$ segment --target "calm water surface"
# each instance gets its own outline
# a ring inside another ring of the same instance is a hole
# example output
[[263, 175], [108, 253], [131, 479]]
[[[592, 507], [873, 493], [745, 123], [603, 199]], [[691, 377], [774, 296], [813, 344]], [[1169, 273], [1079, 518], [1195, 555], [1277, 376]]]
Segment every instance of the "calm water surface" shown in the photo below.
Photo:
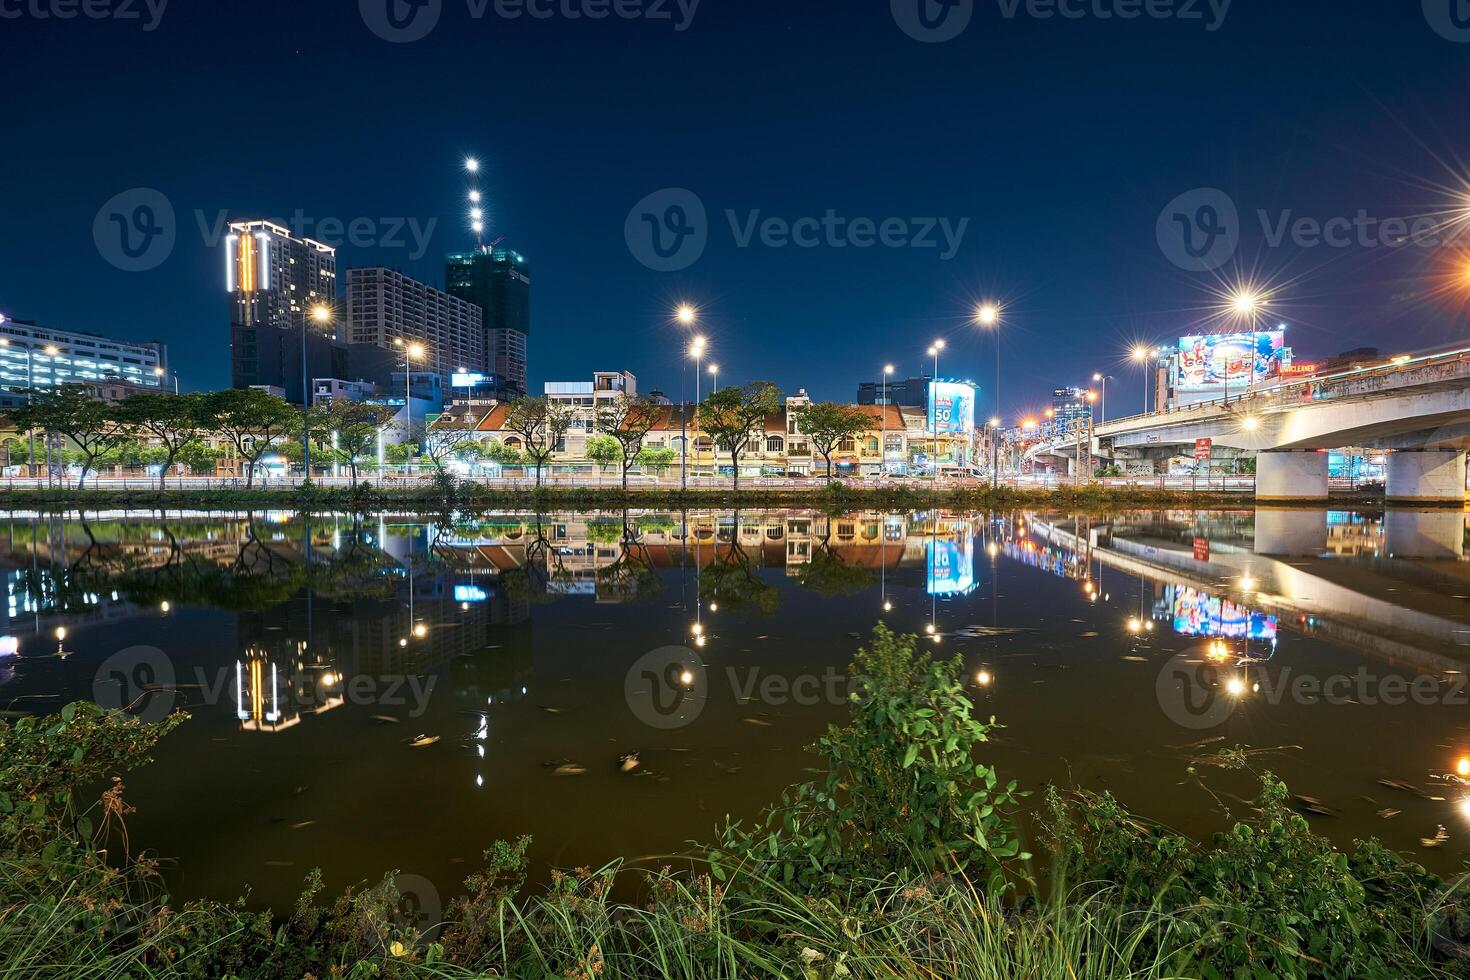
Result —
[[[0, 559], [9, 598], [0, 640], [0, 706], [14, 712], [51, 712], [71, 699], [92, 698], [155, 718], [177, 706], [194, 717], [158, 747], [156, 763], [127, 777], [132, 843], [160, 854], [178, 895], [230, 897], [249, 887], [256, 904], [285, 908], [315, 865], [333, 890], [398, 869], [451, 894], [493, 839], [531, 833], [538, 869], [670, 853], [711, 835], [726, 814], [748, 819], [811, 764], [801, 748], [843, 715], [844, 668], [879, 619], [966, 663], [975, 699], [1006, 726], [988, 752], [995, 764], [1033, 790], [1051, 781], [1113, 792], [1142, 814], [1196, 835], [1212, 833], [1254, 788], [1249, 773], [1187, 767], [1195, 757], [1238, 744], [1330, 815], [1313, 815], [1315, 827], [1342, 843], [1373, 833], [1439, 871], [1455, 868], [1470, 843], [1470, 790], [1451, 776], [1470, 749], [1470, 577], [1462, 512], [1135, 512], [1107, 518], [1041, 513], [865, 513], [834, 517], [803, 511], [302, 518], [288, 513], [9, 515], [0, 520]], [[1449, 840], [1427, 849], [1441, 825]]]

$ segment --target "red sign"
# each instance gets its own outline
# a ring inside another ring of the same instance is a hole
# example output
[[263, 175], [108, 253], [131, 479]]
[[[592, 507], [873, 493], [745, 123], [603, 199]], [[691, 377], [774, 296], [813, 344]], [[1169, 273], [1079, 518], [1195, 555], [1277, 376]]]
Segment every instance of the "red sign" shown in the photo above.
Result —
[[1200, 562], [1209, 563], [1211, 555], [1210, 540], [1203, 538], [1195, 538], [1193, 542], [1193, 549], [1194, 559]]
[[1212, 439], [1206, 438], [1196, 440], [1194, 456], [1196, 462], [1207, 462], [1211, 460], [1213, 444]]
[[1290, 365], [1282, 368], [1281, 373], [1282, 377], [1299, 377], [1312, 376], [1319, 372], [1321, 364], [1304, 362]]

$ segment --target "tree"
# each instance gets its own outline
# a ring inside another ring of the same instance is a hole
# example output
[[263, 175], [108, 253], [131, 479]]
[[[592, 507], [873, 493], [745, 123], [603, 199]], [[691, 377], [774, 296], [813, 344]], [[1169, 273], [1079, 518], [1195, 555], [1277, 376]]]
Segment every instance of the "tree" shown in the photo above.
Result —
[[231, 443], [240, 457], [247, 461], [247, 487], [252, 486], [256, 465], [273, 447], [301, 425], [301, 413], [282, 398], [256, 389], [226, 389], [206, 396], [205, 409], [215, 430]]
[[636, 456], [636, 464], [645, 469], [651, 469], [661, 473], [668, 469], [673, 463], [676, 456], [675, 450], [670, 447], [665, 446], [661, 447], [643, 447]]
[[698, 407], [698, 416], [701, 429], [713, 438], [717, 446], [730, 453], [734, 475], [733, 488], [739, 490], [739, 457], [750, 448], [753, 440], [763, 437], [765, 418], [781, 408], [781, 392], [770, 382], [757, 381], [738, 387], [729, 387], [711, 395]]
[[396, 413], [394, 409], [387, 406], [343, 400], [339, 400], [311, 409], [309, 423], [313, 439], [322, 455], [348, 465], [352, 486], [358, 482], [358, 462], [363, 456], [371, 454], [384, 427], [391, 423]]
[[557, 449], [571, 425], [571, 411], [544, 398], [520, 398], [512, 403], [504, 426], [521, 437], [525, 455], [535, 467], [537, 489], [541, 484], [542, 470]]
[[826, 460], [828, 481], [833, 477], [832, 455], [844, 440], [853, 438], [865, 431], [869, 423], [868, 415], [855, 406], [831, 402], [821, 402], [809, 405], [797, 413], [801, 430], [809, 436], [814, 447]]
[[203, 473], [213, 474], [221, 454], [218, 450], [203, 441], [195, 441], [181, 448], [176, 457], [176, 462], [188, 468], [191, 473], [197, 475]]
[[205, 396], [193, 393], [180, 395], [153, 393], [138, 393], [124, 400], [118, 407], [118, 419], [135, 432], [156, 441], [163, 451], [159, 474], [160, 488], [166, 487], [166, 477], [184, 451], [190, 446], [203, 441], [207, 433], [209, 423]]
[[80, 451], [82, 462], [77, 488], [83, 488], [86, 474], [93, 469], [98, 459], [128, 440], [130, 431], [120, 421], [115, 407], [98, 400], [82, 385], [64, 385], [51, 391], [41, 393], [35, 397], [32, 404], [11, 409], [9, 420], [21, 431], [37, 428], [56, 433], [70, 440]]
[[520, 465], [523, 460], [522, 454], [517, 448], [507, 445], [502, 442], [492, 440], [485, 445], [483, 452], [483, 458], [502, 467]]
[[[621, 394], [611, 405], [599, 409], [597, 413], [597, 427], [607, 441], [615, 443], [608, 462], [619, 462], [622, 467], [622, 484], [627, 489], [629, 469], [638, 461], [643, 450], [643, 441], [662, 416], [662, 408], [648, 398], [631, 398]], [[589, 443], [589, 459], [593, 458]]]
[[586, 444], [585, 455], [588, 460], [596, 465], [604, 472], [607, 467], [617, 463], [621, 463], [624, 459], [622, 447], [618, 440], [606, 435], [589, 438]]

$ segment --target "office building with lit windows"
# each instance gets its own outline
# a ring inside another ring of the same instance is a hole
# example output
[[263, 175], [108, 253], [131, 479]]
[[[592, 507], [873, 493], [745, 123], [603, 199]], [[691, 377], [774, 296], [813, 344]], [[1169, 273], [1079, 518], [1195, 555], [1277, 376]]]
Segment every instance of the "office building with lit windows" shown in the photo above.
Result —
[[351, 344], [393, 349], [396, 342], [422, 344], [425, 358], [414, 365], [417, 370], [431, 371], [439, 376], [443, 388], [448, 389], [455, 373], [486, 373], [486, 338], [480, 306], [386, 268], [348, 269], [347, 308], [347, 334]]
[[42, 326], [34, 322], [0, 316], [0, 404], [13, 405], [24, 403], [26, 390], [44, 391], [66, 384], [84, 384], [96, 391], [111, 390], [174, 389], [174, 381], [167, 359], [167, 348], [162, 342], [134, 343], [114, 340], [98, 334], [70, 331]]
[[531, 329], [530, 265], [523, 256], [509, 249], [484, 246], [474, 251], [449, 254], [446, 258], [446, 286], [449, 293], [479, 306], [482, 311], [486, 341], [487, 373], [495, 377], [503, 387], [520, 396], [527, 392], [527, 361], [529, 336]]
[[[309, 395], [310, 377], [342, 377], [346, 372], [346, 351], [338, 336], [337, 315], [332, 306], [335, 298], [337, 275], [335, 249], [322, 243], [294, 236], [288, 228], [265, 220], [231, 222], [226, 240], [225, 274], [231, 309], [231, 355], [233, 388], [268, 386], [281, 389], [293, 404], [305, 404]], [[307, 371], [301, 370], [304, 353]]]

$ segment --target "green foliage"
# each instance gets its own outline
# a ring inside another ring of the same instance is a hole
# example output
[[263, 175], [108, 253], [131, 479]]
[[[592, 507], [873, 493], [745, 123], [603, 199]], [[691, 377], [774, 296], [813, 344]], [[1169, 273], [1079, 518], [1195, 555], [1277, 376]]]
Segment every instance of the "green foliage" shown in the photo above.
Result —
[[660, 447], [643, 447], [638, 453], [635, 460], [636, 464], [645, 470], [657, 473], [663, 473], [676, 462], [677, 454], [673, 448], [665, 446]]
[[739, 489], [739, 458], [749, 449], [756, 439], [764, 439], [764, 419], [780, 410], [782, 402], [780, 390], [770, 382], [757, 381], [741, 386], [732, 386], [711, 394], [698, 408], [700, 431], [709, 435], [718, 448], [730, 454], [734, 474], [733, 487]]
[[1003, 887], [1002, 863], [1022, 856], [1016, 831], [1005, 811], [1017, 801], [1015, 782], [1001, 785], [993, 768], [975, 760], [974, 754], [996, 725], [971, 718], [972, 703], [965, 694], [960, 657], [943, 663], [916, 652], [914, 636], [897, 636], [880, 623], [869, 646], [859, 650], [850, 668], [852, 717], [847, 727], [831, 727], [812, 749], [824, 760], [824, 778], [788, 789], [755, 828], [728, 823], [721, 845], [710, 857], [719, 874], [733, 864], [771, 866], [771, 874], [800, 891], [822, 893], [856, 879], [951, 872], [987, 874], [991, 892]]
[[844, 440], [856, 437], [865, 431], [870, 425], [869, 416], [856, 406], [830, 402], [812, 403], [797, 413], [801, 430], [809, 436], [813, 447], [821, 454], [826, 462], [828, 480], [832, 478], [833, 472], [832, 455]]
[[587, 440], [585, 453], [588, 460], [602, 467], [620, 464], [623, 460], [623, 448], [621, 443], [616, 439], [610, 436], [595, 436]]
[[[1311, 830], [1305, 818], [1289, 807], [1290, 793], [1272, 774], [1264, 773], [1256, 806], [1259, 815], [1217, 835], [1209, 848], [1134, 818], [1109, 794], [1078, 793], [1071, 802], [1049, 789], [1046, 802], [1060, 875], [1071, 882], [1105, 882], [1114, 899], [1127, 907], [1155, 907], [1179, 920], [1192, 934], [1195, 946], [1177, 965], [1186, 975], [1319, 978], [1421, 975], [1416, 967], [1430, 952], [1423, 933], [1443, 892], [1439, 880], [1373, 841], [1358, 845], [1351, 857]], [[1434, 913], [1444, 927], [1463, 937], [1467, 923], [1459, 910], [1449, 906]]]
[[520, 465], [524, 458], [517, 448], [506, 445], [502, 442], [492, 440], [486, 444], [483, 455], [485, 459], [502, 466], [511, 466]]
[[84, 486], [87, 474], [95, 469], [98, 459], [128, 440], [130, 432], [114, 407], [94, 398], [88, 389], [81, 385], [64, 385], [34, 396], [32, 403], [8, 410], [8, 420], [20, 431], [37, 430], [56, 433], [68, 439], [81, 455], [81, 471], [77, 486], [79, 490]]

